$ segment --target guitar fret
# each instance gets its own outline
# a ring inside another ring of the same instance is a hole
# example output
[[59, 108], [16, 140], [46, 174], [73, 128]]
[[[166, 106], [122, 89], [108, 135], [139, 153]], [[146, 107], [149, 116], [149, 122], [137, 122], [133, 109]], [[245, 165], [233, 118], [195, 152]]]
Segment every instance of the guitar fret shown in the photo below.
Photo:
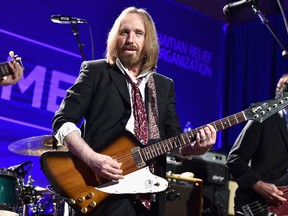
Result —
[[163, 145], [165, 149], [164, 151], [167, 152], [169, 151], [169, 148], [166, 142], [163, 141]]
[[[166, 147], [165, 143], [162, 143], [162, 141], [159, 145], [161, 150], [161, 154], [167, 153], [166, 152], [166, 148], [164, 147]], [[162, 145], [161, 146], [161, 144], [162, 144]], [[161, 147], [162, 147], [162, 148], [161, 149]]]
[[160, 155], [158, 145], [153, 146], [156, 148], [154, 148], [155, 152], [153, 153], [157, 154], [154, 156], [156, 156]]
[[227, 122], [226, 120], [226, 127], [228, 124], [228, 127], [231, 127], [231, 124], [229, 120], [229, 117], [226, 118]]
[[154, 145], [152, 145], [152, 147], [151, 145], [149, 149], [152, 156], [153, 159], [155, 156], [156, 156], [153, 148], [154, 148]]
[[221, 120], [220, 121], [222, 128], [223, 130], [225, 128]]
[[213, 122], [212, 124], [216, 130], [217, 132], [218, 130], [218, 129], [216, 125], [216, 122]]
[[[223, 126], [223, 129], [226, 129], [228, 127], [228, 125], [226, 120], [225, 121], [221, 121]], [[226, 118], [227, 119], [227, 118]]]
[[[180, 137], [182, 141], [183, 144], [187, 143], [185, 140], [184, 136], [185, 134], [181, 135], [180, 136]], [[182, 144], [181, 146], [183, 146]]]
[[169, 150], [170, 152], [173, 148], [173, 145], [171, 141], [172, 141], [172, 138], [170, 138], [168, 139], [170, 147]]
[[233, 116], [235, 115], [231, 116], [230, 121], [232, 124], [233, 125], [237, 124], [238, 123], [238, 119], [234, 117], [236, 116]]
[[193, 141], [191, 135], [191, 131], [188, 132], [182, 135], [186, 137], [186, 140], [184, 137], [184, 143], [182, 144], [186, 145], [192, 142]]
[[144, 156], [146, 161], [149, 160], [150, 160], [150, 153], [147, 148], [146, 151], [143, 153], [145, 153]]
[[233, 115], [236, 121], [236, 124], [240, 123], [239, 122], [236, 115]]
[[229, 123], [229, 126], [231, 126], [231, 124], [229, 120], [229, 117], [226, 118], [228, 123]]

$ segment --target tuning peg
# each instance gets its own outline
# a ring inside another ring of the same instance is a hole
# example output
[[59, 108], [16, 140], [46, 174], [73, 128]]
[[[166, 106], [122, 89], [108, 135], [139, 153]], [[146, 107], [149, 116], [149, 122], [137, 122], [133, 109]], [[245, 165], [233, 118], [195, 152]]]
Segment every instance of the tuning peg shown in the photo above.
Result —
[[12, 59], [14, 56], [14, 51], [10, 51], [9, 54], [9, 55]]

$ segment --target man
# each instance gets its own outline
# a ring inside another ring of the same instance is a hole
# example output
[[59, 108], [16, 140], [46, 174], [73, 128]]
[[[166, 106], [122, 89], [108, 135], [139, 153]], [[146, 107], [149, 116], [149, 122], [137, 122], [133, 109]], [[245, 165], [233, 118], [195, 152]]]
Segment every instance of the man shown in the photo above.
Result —
[[[150, 15], [143, 9], [138, 9], [133, 6], [124, 10], [116, 20], [109, 34], [107, 41], [106, 60], [87, 61], [82, 63], [80, 74], [75, 83], [69, 90], [59, 109], [53, 119], [53, 129], [57, 140], [67, 146], [69, 150], [92, 169], [95, 173], [103, 178], [116, 181], [123, 178], [121, 163], [106, 155], [98, 152], [105, 149], [107, 141], [123, 130], [132, 132], [142, 144], [146, 145], [152, 141], [165, 139], [181, 134], [181, 128], [175, 110], [174, 85], [172, 80], [155, 72], [159, 50], [158, 39], [154, 23]], [[165, 193], [158, 193], [155, 200], [150, 200], [151, 206], [146, 208], [136, 196], [120, 196], [102, 208], [98, 215], [112, 216], [157, 215], [164, 215]], [[186, 145], [175, 151], [177, 155], [184, 158], [193, 154], [202, 154], [208, 151], [216, 140], [216, 131], [210, 124], [199, 131], [192, 144]], [[163, 154], [150, 166], [156, 175], [166, 177], [166, 158]], [[81, 132], [75, 125], [81, 121], [84, 116], [84, 122], [81, 127]], [[145, 108], [140, 104], [145, 102]]]
[[[280, 205], [287, 201], [285, 192], [284, 192], [275, 186], [288, 185], [288, 179], [286, 175], [288, 168], [288, 143], [287, 122], [285, 118], [287, 114], [287, 107], [267, 119], [262, 123], [251, 121], [248, 122], [239, 135], [229, 153], [227, 160], [227, 164], [232, 175], [235, 179], [238, 185], [234, 201], [235, 201], [235, 212], [240, 216], [245, 211], [252, 211], [253, 215], [268, 215], [267, 207], [271, 204]], [[283, 92], [288, 92], [288, 74], [285, 74], [279, 79], [276, 90], [276, 98]]]
[[11, 70], [10, 69], [11, 74], [4, 77], [0, 77], [0, 85], [2, 86], [13, 85], [15, 84], [22, 78], [23, 74], [23, 69], [20, 64], [16, 61], [15, 60], [11, 63], [12, 62], [8, 62], [8, 64]]

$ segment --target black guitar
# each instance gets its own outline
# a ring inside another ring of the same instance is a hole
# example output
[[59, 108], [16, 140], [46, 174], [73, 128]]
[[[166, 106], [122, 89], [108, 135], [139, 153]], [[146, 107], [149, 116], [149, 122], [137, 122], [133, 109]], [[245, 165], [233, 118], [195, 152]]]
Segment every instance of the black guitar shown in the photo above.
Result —
[[12, 59], [11, 61], [5, 62], [0, 63], [0, 78], [2, 78], [8, 75], [12, 74], [11, 68], [9, 67], [8, 62], [12, 62], [11, 63], [16, 60], [21, 66], [22, 67], [23, 67], [22, 60], [21, 62], [21, 57], [17, 56], [19, 55], [14, 55], [14, 52], [12, 51], [10, 51], [9, 54]]

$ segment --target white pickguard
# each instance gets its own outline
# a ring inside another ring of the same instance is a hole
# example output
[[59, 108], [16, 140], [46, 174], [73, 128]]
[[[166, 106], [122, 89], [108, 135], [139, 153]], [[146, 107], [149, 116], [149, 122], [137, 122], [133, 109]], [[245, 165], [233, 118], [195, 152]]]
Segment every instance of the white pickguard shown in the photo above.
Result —
[[126, 194], [147, 193], [152, 193], [164, 191], [168, 186], [168, 182], [166, 179], [159, 177], [155, 175], [150, 172], [149, 167], [145, 167], [129, 174], [125, 175], [123, 179], [121, 179], [118, 181], [111, 181], [102, 185], [98, 187], [94, 187], [98, 190], [111, 194]]

